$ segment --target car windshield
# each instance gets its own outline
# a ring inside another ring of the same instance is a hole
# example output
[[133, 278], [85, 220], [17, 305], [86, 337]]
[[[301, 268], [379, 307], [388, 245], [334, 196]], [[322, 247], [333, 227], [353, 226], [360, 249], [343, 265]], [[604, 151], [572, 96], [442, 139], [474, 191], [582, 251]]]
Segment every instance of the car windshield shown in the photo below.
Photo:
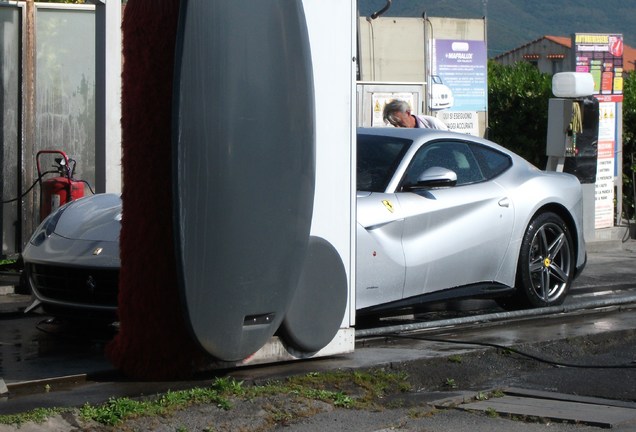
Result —
[[369, 135], [359, 134], [357, 137], [357, 190], [361, 191], [378, 192], [384, 192], [396, 169], [406, 152], [412, 143], [412, 140], [386, 136], [376, 135]]

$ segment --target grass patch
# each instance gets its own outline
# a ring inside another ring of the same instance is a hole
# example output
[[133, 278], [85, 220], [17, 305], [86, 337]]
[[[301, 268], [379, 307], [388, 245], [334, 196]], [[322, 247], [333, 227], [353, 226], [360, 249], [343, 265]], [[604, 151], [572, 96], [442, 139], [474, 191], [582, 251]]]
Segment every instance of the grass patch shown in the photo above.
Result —
[[505, 393], [501, 390], [497, 389], [499, 390], [495, 390], [489, 393], [492, 398], [500, 398], [505, 396]]
[[[223, 379], [216, 379], [209, 388], [196, 388], [179, 391], [170, 391], [155, 398], [141, 400], [126, 398], [111, 398], [105, 404], [94, 406], [86, 403], [80, 410], [80, 415], [85, 420], [92, 420], [104, 425], [115, 426], [127, 419], [146, 416], [167, 415], [176, 410], [183, 409], [195, 404], [214, 404], [221, 409], [227, 410], [231, 409], [232, 405], [228, 398], [230, 391], [225, 389]], [[232, 386], [236, 385], [240, 388], [241, 384], [233, 380]]]
[[511, 356], [513, 355], [513, 351], [507, 348], [505, 348], [498, 350], [498, 353], [503, 356]]
[[70, 409], [62, 408], [38, 408], [25, 413], [5, 415], [0, 416], [0, 424], [8, 424], [20, 426], [28, 422], [42, 423], [50, 417], [67, 412], [71, 411]]
[[478, 392], [476, 396], [475, 395], [475, 400], [480, 401], [484, 401], [489, 399], [488, 395], [483, 393], [484, 392]]
[[417, 408], [413, 408], [409, 409], [407, 414], [409, 418], [414, 419], [419, 419], [431, 417], [435, 415], [439, 412], [438, 410], [434, 408], [428, 409], [423, 409], [421, 407]]
[[[246, 400], [273, 395], [289, 395], [295, 397], [326, 402], [336, 407], [352, 409], [361, 409], [377, 406], [384, 396], [392, 393], [409, 391], [411, 387], [404, 373], [387, 372], [383, 370], [364, 371], [340, 371], [321, 373], [311, 373], [301, 376], [291, 377], [284, 380], [268, 382], [262, 385], [247, 385], [232, 378], [215, 378], [209, 387], [199, 387], [187, 390], [167, 392], [154, 397], [136, 398], [112, 398], [100, 405], [86, 404], [78, 409], [39, 409], [16, 415], [0, 416], [0, 424], [21, 425], [28, 422], [42, 423], [49, 417], [66, 412], [76, 412], [85, 421], [93, 421], [106, 426], [117, 426], [129, 419], [144, 417], [165, 416], [193, 405], [212, 404], [223, 410], [232, 410], [232, 399]], [[274, 410], [274, 420], [284, 424], [290, 420], [287, 412]]]
[[499, 414], [494, 408], [490, 407], [485, 410], [485, 413], [488, 417], [493, 418], [498, 418], [499, 416]]
[[458, 385], [454, 378], [446, 378], [444, 382], [444, 386], [448, 388], [454, 389], [458, 387]]

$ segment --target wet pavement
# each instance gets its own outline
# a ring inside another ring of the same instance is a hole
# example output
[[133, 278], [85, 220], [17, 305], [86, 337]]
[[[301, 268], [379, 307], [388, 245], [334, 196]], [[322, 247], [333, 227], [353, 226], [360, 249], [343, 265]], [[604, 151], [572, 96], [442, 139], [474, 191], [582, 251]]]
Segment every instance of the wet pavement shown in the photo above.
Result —
[[[521, 347], [536, 354], [559, 359], [564, 363], [582, 360], [626, 363], [635, 362], [636, 318], [633, 302], [616, 302], [617, 306], [607, 305], [582, 312], [553, 313], [545, 316], [517, 317], [504, 323], [487, 315], [499, 313], [491, 302], [455, 302], [444, 310], [432, 306], [430, 313], [442, 319], [471, 316], [470, 312], [462, 314], [454, 310], [486, 311], [477, 320], [479, 327], [475, 328], [474, 322], [437, 329], [427, 329], [400, 336], [380, 335], [358, 340], [355, 353], [329, 358], [234, 370], [230, 375], [242, 380], [257, 381], [316, 371], [381, 367], [409, 371], [409, 375], [421, 379], [423, 388], [431, 388], [431, 380], [443, 378], [434, 375], [435, 362], [441, 362], [441, 370], [448, 370], [447, 357], [473, 358], [480, 368], [494, 346]], [[0, 402], [0, 414], [21, 412], [34, 407], [79, 406], [87, 402], [98, 403], [112, 397], [146, 394], [206, 384], [212, 374], [184, 382], [150, 383], [137, 383], [120, 376], [103, 356], [103, 347], [112, 335], [112, 329], [94, 329], [66, 327], [58, 322], [47, 322], [44, 316], [20, 316], [27, 299], [19, 296], [0, 296], [0, 374], [9, 389], [9, 397]], [[546, 369], [530, 379], [486, 368], [478, 374], [467, 359], [464, 372], [457, 370], [456, 379], [465, 382], [462, 388], [473, 391], [496, 387], [524, 384], [527, 389], [636, 401], [636, 381], [634, 368], [622, 373], [622, 380], [604, 370], [584, 372], [591, 379], [582, 379], [581, 370], [569, 371], [558, 378], [553, 375], [559, 369]], [[617, 299], [634, 296], [636, 287], [636, 241], [606, 242], [591, 245], [587, 268], [576, 282], [567, 304], [578, 301], [593, 303], [607, 297]], [[577, 351], [569, 341], [580, 341], [587, 349]], [[598, 352], [589, 352], [591, 346], [597, 346]], [[427, 315], [413, 317], [428, 320]]]

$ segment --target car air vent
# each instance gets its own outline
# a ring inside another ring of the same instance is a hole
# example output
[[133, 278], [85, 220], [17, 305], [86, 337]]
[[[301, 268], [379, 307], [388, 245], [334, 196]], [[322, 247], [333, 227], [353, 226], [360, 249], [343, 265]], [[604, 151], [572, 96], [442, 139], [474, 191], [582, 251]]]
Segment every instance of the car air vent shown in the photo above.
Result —
[[33, 288], [43, 297], [58, 301], [71, 303], [113, 307], [117, 307], [119, 269], [86, 269], [35, 264], [28, 264], [27, 271], [32, 282]]

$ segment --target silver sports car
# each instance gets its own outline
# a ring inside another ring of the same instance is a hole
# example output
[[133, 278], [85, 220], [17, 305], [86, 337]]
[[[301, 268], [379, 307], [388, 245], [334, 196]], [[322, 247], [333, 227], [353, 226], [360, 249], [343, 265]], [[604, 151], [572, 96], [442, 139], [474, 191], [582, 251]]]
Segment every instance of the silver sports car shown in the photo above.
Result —
[[[430, 129], [373, 128], [357, 130], [357, 236], [356, 307], [360, 315], [415, 306], [423, 303], [458, 297], [494, 297], [506, 308], [553, 306], [562, 303], [573, 280], [585, 265], [586, 253], [583, 237], [581, 186], [576, 177], [567, 174], [541, 171], [513, 153], [489, 141], [466, 135]], [[119, 264], [118, 242], [121, 216], [121, 200], [117, 194], [100, 194], [70, 202], [50, 215], [38, 228], [23, 252], [27, 279], [35, 298], [35, 304], [54, 316], [115, 316], [117, 307], [117, 284]]]
[[425, 302], [456, 297], [498, 297], [502, 306], [512, 308], [556, 305], [563, 302], [573, 280], [586, 264], [586, 254], [582, 223], [582, 192], [578, 178], [568, 174], [541, 171], [517, 155], [489, 141], [466, 135], [429, 129], [378, 128], [357, 130], [357, 236], [356, 307], [359, 314], [416, 305]]

